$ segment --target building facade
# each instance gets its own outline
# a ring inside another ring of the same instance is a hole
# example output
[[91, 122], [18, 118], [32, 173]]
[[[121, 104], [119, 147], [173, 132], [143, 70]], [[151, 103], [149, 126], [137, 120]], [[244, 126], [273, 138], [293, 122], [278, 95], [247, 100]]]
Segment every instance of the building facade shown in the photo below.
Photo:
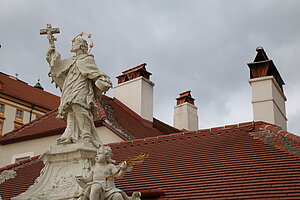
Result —
[[43, 90], [39, 83], [35, 87], [31, 86], [15, 77], [0, 72], [0, 135], [3, 135], [11, 131], [20, 127], [25, 124], [30, 122], [37, 118], [54, 109], [59, 105], [60, 98], [57, 96], [47, 92]]

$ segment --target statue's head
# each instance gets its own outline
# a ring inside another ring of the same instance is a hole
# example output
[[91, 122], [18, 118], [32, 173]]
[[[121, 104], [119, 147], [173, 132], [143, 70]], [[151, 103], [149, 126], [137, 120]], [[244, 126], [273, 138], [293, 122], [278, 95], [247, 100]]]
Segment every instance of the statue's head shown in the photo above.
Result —
[[108, 146], [101, 146], [97, 151], [97, 153], [95, 159], [96, 162], [101, 163], [106, 162], [111, 163], [115, 163], [115, 161], [111, 159], [113, 152], [112, 154], [112, 149]]
[[79, 50], [81, 50], [84, 52], [82, 53], [87, 53], [88, 51], [88, 45], [87, 41], [83, 38], [76, 38], [72, 43], [72, 45], [71, 52], [75, 52]]

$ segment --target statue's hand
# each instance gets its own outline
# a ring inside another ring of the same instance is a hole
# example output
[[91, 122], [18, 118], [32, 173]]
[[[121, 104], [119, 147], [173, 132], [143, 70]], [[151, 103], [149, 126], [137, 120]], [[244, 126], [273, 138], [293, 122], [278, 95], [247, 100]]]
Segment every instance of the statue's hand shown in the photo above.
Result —
[[83, 182], [83, 176], [79, 175], [77, 176], [75, 176], [77, 182]]
[[50, 46], [47, 51], [46, 54], [47, 59], [49, 57], [50, 57], [51, 54], [55, 52], [55, 47], [51, 46]]
[[128, 165], [127, 162], [123, 162], [120, 164], [120, 168], [122, 168], [125, 172], [129, 172], [133, 170], [133, 167]]

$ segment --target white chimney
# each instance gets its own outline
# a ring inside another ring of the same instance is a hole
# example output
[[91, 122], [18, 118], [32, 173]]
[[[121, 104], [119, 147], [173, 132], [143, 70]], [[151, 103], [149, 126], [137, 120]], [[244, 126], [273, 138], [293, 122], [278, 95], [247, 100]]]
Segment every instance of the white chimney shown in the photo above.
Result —
[[197, 108], [194, 104], [194, 100], [191, 95], [191, 91], [187, 91], [180, 94], [179, 93], [180, 97], [177, 98], [177, 104], [174, 108], [174, 116], [173, 123], [174, 127], [181, 130], [184, 129], [190, 131], [198, 130], [198, 121]]
[[116, 98], [144, 119], [149, 121], [153, 121], [153, 89], [154, 83], [150, 81], [150, 77], [151, 73], [146, 70], [146, 63], [140, 65], [125, 71], [123, 71], [121, 75], [117, 77], [118, 81], [118, 85], [114, 87], [115, 97]]
[[249, 82], [252, 88], [252, 95], [253, 115], [254, 121], [263, 121], [280, 126], [283, 130], [287, 130], [287, 119], [286, 115], [285, 102], [287, 99], [284, 94], [283, 88], [284, 82], [281, 77], [277, 69], [272, 60], [269, 60], [263, 48], [261, 47], [256, 47], [257, 54], [253, 62], [248, 64], [250, 71], [250, 78]]

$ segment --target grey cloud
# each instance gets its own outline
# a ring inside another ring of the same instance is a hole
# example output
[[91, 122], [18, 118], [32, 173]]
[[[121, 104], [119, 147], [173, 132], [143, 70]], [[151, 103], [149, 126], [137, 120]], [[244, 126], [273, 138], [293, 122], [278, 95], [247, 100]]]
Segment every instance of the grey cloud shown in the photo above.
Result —
[[[116, 84], [115, 77], [125, 70], [136, 65], [146, 62], [148, 70], [153, 73], [152, 79], [155, 83], [155, 117], [172, 124], [173, 107], [178, 94], [186, 90], [191, 90], [199, 110], [202, 127], [207, 127], [252, 120], [251, 101], [251, 91], [248, 83], [249, 71], [246, 63], [253, 61], [256, 46], [262, 45], [271, 59], [275, 62], [286, 83], [285, 87], [287, 97], [291, 86], [299, 88], [300, 84], [298, 76], [300, 70], [298, 66], [300, 49], [299, 27], [300, 1], [257, 0], [253, 1], [201, 1], [167, 0], [139, 1], [135, 0], [117, 1], [49, 1], [12, 1], [4, 0], [0, 10], [0, 42], [3, 46], [0, 50], [0, 70], [11, 74], [18, 73], [23, 80], [35, 85], [37, 74], [41, 74], [42, 84], [47, 90], [60, 94], [54, 87], [47, 76], [48, 68], [44, 55], [47, 48], [47, 41], [45, 37], [38, 34], [40, 28], [45, 27], [46, 23], [50, 23], [61, 28], [61, 32], [58, 36], [57, 49], [61, 52], [63, 57], [72, 56], [69, 51], [71, 38], [82, 31], [92, 33], [95, 46], [92, 52], [100, 69], [110, 75]], [[293, 114], [293, 119], [289, 125], [290, 131], [300, 133], [296, 122], [300, 122], [299, 115]], [[299, 96], [291, 95], [299, 101]]]

